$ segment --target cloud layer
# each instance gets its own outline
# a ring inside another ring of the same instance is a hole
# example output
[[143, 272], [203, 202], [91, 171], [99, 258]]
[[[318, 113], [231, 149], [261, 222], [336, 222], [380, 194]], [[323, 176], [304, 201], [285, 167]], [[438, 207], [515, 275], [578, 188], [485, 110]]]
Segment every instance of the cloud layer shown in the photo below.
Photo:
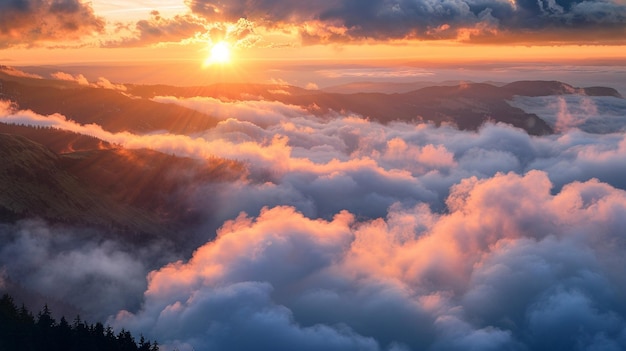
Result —
[[[222, 101], [204, 98], [178, 100], [171, 98], [156, 98], [157, 102], [173, 102], [211, 114], [222, 120], [217, 127], [195, 136], [164, 134], [136, 135], [129, 133], [110, 133], [95, 125], [80, 125], [59, 115], [41, 116], [29, 111], [15, 111], [5, 104], [0, 115], [3, 122], [51, 126], [89, 135], [130, 148], [152, 148], [163, 152], [199, 158], [216, 156], [245, 162], [250, 172], [249, 179], [206, 190], [222, 198], [223, 205], [217, 208], [205, 202], [211, 213], [225, 220], [237, 215], [241, 209], [253, 214], [266, 205], [293, 205], [308, 216], [328, 218], [340, 210], [347, 209], [356, 214], [371, 217], [384, 217], [388, 207], [397, 201], [409, 206], [425, 201], [438, 210], [444, 209], [450, 186], [472, 176], [483, 178], [490, 177], [499, 172], [513, 171], [521, 175], [533, 169], [546, 171], [557, 189], [573, 181], [584, 181], [594, 178], [626, 190], [626, 181], [619, 175], [626, 171], [626, 143], [624, 134], [589, 134], [574, 128], [564, 133], [540, 138], [528, 136], [524, 131], [504, 125], [487, 124], [477, 132], [459, 131], [452, 127], [437, 128], [428, 124], [394, 123], [383, 125], [352, 116], [335, 115], [324, 118], [309, 115], [298, 107], [263, 101]], [[204, 203], [202, 192], [198, 192], [196, 202]]]
[[[26, 220], [13, 225], [0, 224], [0, 270], [5, 278], [20, 289], [46, 297], [43, 302], [54, 304], [59, 302], [70, 306], [91, 321], [104, 319], [118, 310], [122, 305], [130, 309], [138, 307], [141, 301], [140, 295], [146, 286], [145, 276], [150, 269], [150, 262], [159, 262], [153, 252], [165, 253], [156, 247], [139, 249], [120, 244], [112, 240], [104, 240], [99, 233], [87, 228], [73, 228], [66, 226], [51, 226], [40, 220]], [[6, 290], [0, 285], [0, 291]], [[32, 306], [38, 309], [43, 306]], [[75, 317], [70, 315], [66, 318]]]
[[[392, 123], [384, 125], [341, 112], [316, 117], [297, 107], [266, 101], [222, 101], [218, 99], [158, 97], [157, 103], [175, 103], [210, 113], [221, 120], [217, 127], [195, 135], [109, 133], [94, 125], [80, 125], [60, 115], [43, 116], [1, 105], [0, 121], [59, 127], [95, 136], [131, 148], [148, 147], [170, 153], [201, 158], [216, 156], [244, 161], [250, 172], [248, 178], [225, 184], [200, 186], [188, 200], [206, 212], [206, 231], [194, 239], [201, 243], [191, 257], [171, 262], [147, 274], [147, 283], [114, 290], [125, 297], [109, 323], [157, 340], [169, 350], [243, 350], [261, 345], [267, 349], [396, 350], [619, 350], [626, 347], [626, 243], [623, 232], [626, 225], [626, 134], [618, 131], [604, 134], [587, 133], [573, 124], [552, 136], [534, 137], [508, 125], [488, 123], [475, 132], [424, 124]], [[80, 247], [107, 262], [127, 263], [138, 282], [149, 266], [103, 244]], [[28, 252], [33, 235], [20, 231], [3, 247], [11, 252]], [[16, 263], [6, 260], [5, 272], [27, 272], [35, 255], [26, 255]], [[63, 267], [76, 254], [48, 253], [52, 267]], [[599, 112], [616, 101], [593, 100]], [[578, 100], [563, 100], [571, 112], [579, 107]], [[103, 281], [116, 280], [98, 270], [94, 274]], [[90, 308], [89, 302], [76, 298], [74, 303]]]
[[597, 97], [577, 95], [566, 95], [564, 96], [525, 97], [516, 96], [511, 104], [529, 113], [536, 114], [547, 122], [557, 131], [566, 131], [575, 128], [591, 133], [613, 133], [626, 131], [626, 100], [614, 97]]

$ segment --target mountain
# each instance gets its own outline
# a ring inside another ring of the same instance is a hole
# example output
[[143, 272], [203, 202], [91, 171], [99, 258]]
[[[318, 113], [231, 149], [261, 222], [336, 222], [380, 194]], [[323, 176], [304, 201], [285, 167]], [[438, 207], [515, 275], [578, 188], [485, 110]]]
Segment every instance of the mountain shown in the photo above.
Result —
[[551, 134], [553, 130], [546, 122], [534, 114], [528, 113], [507, 103], [515, 96], [540, 96], [574, 94], [621, 97], [615, 89], [604, 87], [579, 88], [557, 81], [520, 81], [507, 84], [467, 83], [426, 87], [406, 92], [389, 94], [377, 92], [341, 93], [305, 89], [293, 86], [276, 84], [230, 84], [224, 83], [192, 87], [179, 87], [164, 85], [125, 85], [125, 91], [83, 86], [71, 82], [10, 76], [0, 71], [0, 98], [13, 101], [18, 104], [20, 109], [30, 109], [41, 114], [60, 113], [82, 124], [95, 123], [110, 131], [130, 131], [136, 133], [145, 133], [160, 130], [187, 134], [206, 130], [216, 125], [218, 120], [203, 113], [174, 104], [159, 103], [151, 100], [157, 96], [174, 96], [179, 98], [210, 97], [228, 101], [264, 100], [299, 106], [314, 114], [322, 116], [334, 111], [351, 112], [382, 123], [397, 121], [427, 121], [437, 124], [450, 124], [465, 130], [475, 130], [487, 121], [502, 122], [521, 128], [533, 135]]
[[[401, 94], [428, 87], [435, 86], [456, 86], [464, 84], [473, 84], [475, 82], [458, 80], [450, 80], [441, 82], [429, 81], [401, 82], [379, 82], [373, 81], [359, 82], [355, 82], [325, 87], [321, 89], [323, 92], [332, 93], [350, 94], [355, 93], [379, 93], [392, 94], [396, 93]], [[504, 86], [506, 83], [488, 81], [486, 83], [497, 86]]]
[[585, 94], [591, 96], [610, 96], [621, 97], [615, 89], [603, 87], [579, 88], [558, 81], [521, 81], [503, 85], [498, 85], [483, 83], [469, 83], [453, 85], [426, 87], [403, 93], [388, 94], [375, 92], [365, 93], [331, 93], [323, 91], [308, 90], [291, 86], [269, 85], [218, 84], [202, 87], [185, 87], [133, 85], [128, 86], [129, 93], [146, 98], [168, 95], [184, 98], [200, 96], [234, 100], [261, 99], [299, 106], [307, 109], [314, 114], [322, 115], [332, 111], [349, 111], [383, 123], [395, 121], [411, 121], [420, 120], [433, 122], [438, 125], [444, 123], [456, 125], [461, 129], [475, 130], [487, 121], [502, 122], [521, 128], [534, 135], [549, 134], [553, 132], [550, 126], [539, 117], [512, 106], [507, 102], [517, 95], [528, 96], [540, 96], [570, 94]]
[[12, 76], [0, 71], [0, 99], [9, 100], [15, 103], [23, 110], [28, 109], [43, 115], [58, 113], [62, 114], [68, 118], [82, 124], [96, 123], [106, 130], [113, 132], [129, 131], [135, 133], [143, 133], [164, 130], [174, 133], [192, 133], [208, 129], [216, 125], [218, 121], [212, 117], [196, 111], [176, 105], [158, 103], [148, 99], [142, 99], [130, 96], [123, 91], [106, 89], [99, 87], [83, 86], [73, 82]]
[[[0, 205], [0, 222], [11, 222], [25, 218], [40, 217], [54, 223], [65, 223], [105, 229], [109, 231], [124, 234], [131, 240], [140, 241], [155, 237], [166, 238], [173, 234], [173, 228], [193, 225], [199, 218], [198, 212], [187, 199], [196, 186], [235, 180], [245, 176], [245, 167], [236, 162], [216, 158], [208, 161], [173, 156], [150, 150], [130, 150], [112, 146], [103, 142], [94, 142], [97, 148], [62, 153], [58, 151], [62, 143], [57, 130], [41, 128], [37, 133], [24, 131], [22, 126], [22, 134], [29, 134], [37, 140], [32, 140], [20, 135], [0, 133]], [[56, 152], [36, 141], [56, 145]], [[65, 141], [76, 140], [76, 135], [65, 134]], [[11, 129], [0, 125], [0, 130]]]
[[501, 86], [503, 90], [509, 92], [511, 97], [515, 95], [535, 97], [540, 96], [558, 95], [579, 94], [590, 96], [609, 96], [622, 98], [618, 91], [612, 88], [606, 87], [596, 87], [580, 88], [574, 87], [568, 84], [557, 81], [518, 81]]
[[60, 129], [50, 128], [33, 127], [20, 125], [0, 123], [0, 133], [15, 135], [19, 135], [31, 140], [35, 140], [39, 143], [50, 149], [55, 153], [66, 153], [75, 151], [79, 151], [99, 149], [110, 149], [116, 147], [110, 143], [94, 137], [73, 132]]

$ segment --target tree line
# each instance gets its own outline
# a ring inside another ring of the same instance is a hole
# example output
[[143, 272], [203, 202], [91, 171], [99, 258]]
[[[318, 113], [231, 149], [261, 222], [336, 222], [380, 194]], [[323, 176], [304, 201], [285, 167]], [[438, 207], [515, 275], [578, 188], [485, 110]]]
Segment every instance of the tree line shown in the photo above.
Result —
[[18, 308], [11, 296], [5, 293], [0, 300], [0, 351], [10, 350], [39, 351], [43, 350], [52, 351], [159, 351], [158, 343], [145, 340], [142, 335], [137, 342], [131, 333], [123, 329], [117, 334], [109, 326], [105, 327], [102, 323], [90, 324], [81, 320], [78, 315], [70, 324], [63, 316], [58, 323], [53, 317], [47, 305], [35, 316], [23, 305]]

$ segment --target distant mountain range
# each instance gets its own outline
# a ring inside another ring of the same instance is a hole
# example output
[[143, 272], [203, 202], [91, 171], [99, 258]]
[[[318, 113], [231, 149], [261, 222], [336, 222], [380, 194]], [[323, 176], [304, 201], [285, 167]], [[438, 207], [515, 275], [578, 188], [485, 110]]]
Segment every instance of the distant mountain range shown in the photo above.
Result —
[[[0, 71], [0, 99], [12, 100], [22, 109], [29, 109], [41, 114], [59, 113], [82, 124], [95, 123], [112, 132], [127, 131], [142, 133], [163, 130], [175, 133], [188, 134], [208, 129], [216, 125], [218, 121], [216, 117], [174, 104], [160, 103], [150, 100], [157, 96], [172, 96], [180, 98], [205, 97], [234, 100], [264, 99], [302, 107], [317, 115], [325, 115], [332, 111], [352, 112], [382, 123], [394, 121], [429, 121], [438, 125], [444, 123], [456, 125], [461, 129], [475, 130], [487, 121], [502, 122], [521, 128], [534, 135], [549, 134], [553, 132], [550, 126], [539, 117], [512, 106], [507, 102], [515, 96], [540, 96], [572, 94], [622, 97], [615, 89], [606, 87], [577, 88], [559, 81], [521, 81], [508, 84], [496, 83], [463, 83], [445, 82], [441, 85], [424, 87], [406, 92], [392, 94], [376, 92], [352, 93], [339, 93], [337, 86], [330, 91], [310, 90], [287, 85], [269, 84], [227, 84], [223, 83], [196, 87], [178, 87], [166, 85], [125, 85], [126, 91], [113, 90], [79, 85], [73, 82], [10, 76]], [[355, 85], [368, 83], [355, 83], [346, 90], [352, 91]]]
[[128, 93], [146, 98], [169, 95], [181, 98], [188, 98], [200, 96], [234, 100], [244, 100], [250, 97], [300, 106], [314, 114], [323, 115], [333, 111], [343, 111], [352, 112], [382, 123], [397, 121], [429, 121], [438, 125], [445, 123], [456, 125], [461, 129], [475, 130], [487, 121], [502, 122], [521, 128], [534, 135], [550, 134], [554, 131], [546, 122], [537, 116], [512, 106], [507, 102], [517, 95], [524, 96], [541, 96], [571, 94], [583, 94], [591, 96], [607, 96], [622, 97], [615, 89], [606, 87], [577, 88], [559, 81], [520, 81], [500, 86], [484, 83], [474, 83], [449, 86], [430, 86], [404, 93], [387, 94], [383, 93], [352, 93], [346, 94], [304, 89], [291, 86], [269, 85], [225, 84], [217, 84], [204, 87], [175, 87], [163, 85], [128, 85]]
[[[242, 163], [217, 158], [207, 161], [173, 156], [150, 150], [128, 150], [96, 138], [56, 129], [0, 124], [0, 222], [10, 222], [25, 218], [40, 217], [50, 221], [112, 229], [117, 232], [128, 233], [137, 240], [170, 235], [172, 227], [199, 221], [198, 211], [186, 200], [197, 184], [228, 182], [245, 177], [247, 170]], [[21, 109], [29, 109], [40, 114], [60, 113], [79, 123], [95, 123], [112, 132], [125, 131], [141, 134], [160, 130], [189, 134], [209, 129], [218, 123], [219, 118], [173, 104], [160, 103], [150, 100], [157, 96], [172, 96], [186, 98], [201, 96], [232, 100], [262, 99], [300, 106], [315, 114], [326, 116], [333, 111], [349, 111], [383, 123], [395, 121], [429, 121], [436, 124], [449, 123], [464, 129], [476, 129], [487, 121], [503, 122], [522, 128], [532, 135], [552, 134], [552, 128], [539, 117], [512, 106], [507, 102], [515, 96], [541, 96], [571, 94], [621, 97], [615, 89], [604, 87], [577, 88], [557, 81], [523, 81], [502, 85], [475, 83], [424, 87], [401, 93], [343, 93], [304, 89], [293, 86], [258, 84], [217, 84], [200, 87], [178, 87], [163, 85], [125, 85], [125, 91], [80, 85], [72, 82], [13, 76], [0, 72], [0, 99], [13, 101]]]
[[[456, 86], [466, 84], [475, 84], [475, 82], [458, 80], [450, 80], [439, 82], [434, 81], [400, 82], [355, 82], [331, 86], [322, 88], [321, 90], [328, 93], [340, 93], [344, 94], [361, 93], [383, 93], [390, 94], [399, 93], [397, 94], [405, 93], [424, 88], [434, 86]], [[489, 82], [484, 82], [495, 86], [502, 86], [507, 84], [505, 83], [488, 81]]]

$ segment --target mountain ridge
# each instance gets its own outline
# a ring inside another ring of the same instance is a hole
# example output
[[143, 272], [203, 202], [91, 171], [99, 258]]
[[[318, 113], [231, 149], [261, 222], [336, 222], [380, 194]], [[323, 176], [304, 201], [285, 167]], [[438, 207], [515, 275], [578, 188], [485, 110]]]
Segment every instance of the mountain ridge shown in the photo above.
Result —
[[[14, 222], [21, 219], [38, 218], [51, 222], [98, 228], [121, 235], [132, 241], [152, 240], [157, 238], [166, 239], [183, 229], [196, 224], [199, 220], [199, 210], [186, 200], [196, 186], [244, 178], [247, 174], [244, 166], [238, 162], [221, 159], [199, 160], [169, 155], [156, 151], [144, 149], [133, 150], [117, 147], [57, 153], [36, 141], [20, 135], [0, 133], [0, 157], [3, 161], [0, 165], [0, 222]], [[55, 129], [47, 129], [38, 134], [56, 133]]]
[[286, 84], [261, 84], [219, 83], [203, 86], [180, 87], [167, 85], [146, 85], [124, 84], [125, 92], [95, 87], [85, 87], [72, 82], [16, 77], [0, 72], [0, 98], [8, 99], [18, 104], [20, 109], [30, 109], [40, 114], [60, 113], [81, 124], [95, 123], [112, 132], [129, 131], [138, 134], [159, 131], [187, 134], [204, 131], [216, 125], [219, 119], [201, 112], [175, 104], [161, 103], [152, 100], [157, 96], [171, 96], [179, 98], [209, 97], [225, 101], [241, 101], [256, 100], [275, 101], [304, 108], [311, 114], [322, 116], [335, 112], [354, 113], [381, 123], [396, 121], [412, 122], [417, 121], [454, 125], [463, 130], [476, 130], [487, 121], [506, 123], [522, 129], [532, 135], [546, 135], [554, 132], [547, 122], [536, 115], [512, 106], [508, 103], [514, 96], [538, 96], [574, 94], [623, 98], [615, 89], [608, 87], [579, 88], [557, 81], [518, 81], [502, 85], [498, 84], [464, 82], [457, 85], [430, 86], [406, 92], [390, 94], [375, 92], [347, 93], [331, 93], [320, 90], [310, 90]]
[[367, 118], [383, 123], [395, 121], [428, 121], [439, 125], [443, 123], [452, 124], [466, 130], [476, 130], [487, 121], [502, 122], [524, 129], [530, 134], [537, 135], [552, 134], [553, 130], [546, 122], [537, 116], [512, 106], [508, 103], [515, 95], [536, 96], [571, 94], [585, 94], [591, 96], [610, 96], [622, 98], [614, 88], [604, 87], [576, 88], [568, 84], [556, 81], [518, 81], [500, 86], [487, 83], [471, 83], [455, 85], [425, 87], [407, 92], [390, 94], [374, 92], [366, 92], [345, 94], [324, 92], [323, 90], [308, 90], [292, 86], [227, 84], [223, 83], [202, 87], [176, 87], [164, 85], [146, 86], [128, 85], [128, 92], [146, 98], [167, 95], [180, 98], [203, 97], [232, 100], [245, 100], [252, 96], [256, 99], [279, 102], [302, 107], [317, 115], [323, 115], [333, 111], [345, 111], [359, 114]]

